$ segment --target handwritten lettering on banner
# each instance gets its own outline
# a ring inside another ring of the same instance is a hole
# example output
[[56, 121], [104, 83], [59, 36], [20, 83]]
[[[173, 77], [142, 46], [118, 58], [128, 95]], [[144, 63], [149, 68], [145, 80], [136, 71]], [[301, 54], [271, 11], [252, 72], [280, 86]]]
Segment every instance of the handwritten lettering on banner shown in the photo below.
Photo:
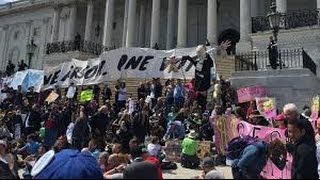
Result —
[[310, 118], [313, 120], [316, 120], [318, 118], [320, 106], [319, 107], [320, 97], [318, 96], [314, 96], [316, 97], [313, 97], [311, 105], [311, 109], [312, 113]]
[[260, 86], [256, 86], [254, 87], [250, 87], [242, 88], [238, 90], [237, 91], [238, 98], [238, 102], [241, 103], [252, 101], [255, 101], [255, 98], [258, 97], [262, 97], [266, 96], [267, 92], [265, 88], [265, 87]]
[[277, 114], [276, 113], [276, 103], [275, 98], [263, 97], [259, 98], [256, 98], [256, 100], [257, 108], [262, 115], [267, 118], [275, 118]]
[[[194, 77], [194, 67], [190, 60], [196, 56], [196, 48], [186, 48], [170, 50], [159, 50], [140, 48], [122, 48], [110, 51], [109, 51], [102, 54], [99, 58], [82, 61], [74, 59], [69, 62], [63, 63], [47, 72], [44, 79], [44, 89], [48, 89], [54, 87], [57, 83], [61, 87], [68, 87], [71, 81], [76, 85], [87, 85], [99, 83], [107, 81], [113, 81], [122, 78], [142, 78], [142, 79], [154, 77], [167, 78], [185, 78], [190, 79]], [[178, 60], [175, 65], [180, 70], [177, 72], [169, 72], [167, 65], [167, 57], [173, 56], [173, 53]], [[212, 52], [214, 50], [209, 48], [208, 53]]]
[[230, 140], [238, 136], [237, 128], [238, 120], [234, 117], [236, 116], [228, 116], [222, 115], [224, 116], [219, 116], [214, 119], [213, 120], [213, 126], [215, 134], [215, 138], [216, 148], [219, 154], [225, 155], [225, 148]]
[[[220, 151], [224, 148], [220, 147], [225, 145], [225, 139], [229, 139], [228, 142], [234, 137], [243, 136], [247, 136], [247, 135], [251, 136], [256, 137], [266, 142], [270, 142], [277, 138], [284, 142], [285, 142], [286, 138], [285, 134], [285, 130], [270, 127], [260, 126], [255, 126], [248, 123], [244, 121], [237, 121], [236, 127], [232, 125], [229, 129], [227, 125], [221, 125], [222, 122], [229, 122], [230, 118], [223, 116], [221, 116], [216, 118], [219, 122], [214, 123], [216, 148], [217, 147], [219, 153], [224, 153], [224, 151]], [[276, 167], [276, 165], [269, 159], [266, 165], [261, 174], [261, 175], [267, 179], [291, 179], [292, 156], [288, 153], [287, 158], [287, 162], [285, 167], [282, 171]], [[225, 138], [225, 134], [229, 134], [229, 138]], [[221, 129], [221, 127], [226, 127], [225, 129]], [[228, 123], [231, 124], [233, 123]]]

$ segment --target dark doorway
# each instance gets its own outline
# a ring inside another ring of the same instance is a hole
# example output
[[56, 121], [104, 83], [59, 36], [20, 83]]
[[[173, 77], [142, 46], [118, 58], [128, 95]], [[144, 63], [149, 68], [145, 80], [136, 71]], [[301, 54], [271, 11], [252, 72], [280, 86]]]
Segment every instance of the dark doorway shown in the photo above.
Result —
[[233, 29], [228, 29], [226, 30], [225, 30], [219, 35], [218, 42], [220, 45], [223, 41], [230, 40], [231, 42], [231, 46], [227, 49], [227, 53], [230, 55], [231, 54], [235, 54], [236, 52], [236, 44], [239, 42], [240, 38], [240, 33], [237, 31]]

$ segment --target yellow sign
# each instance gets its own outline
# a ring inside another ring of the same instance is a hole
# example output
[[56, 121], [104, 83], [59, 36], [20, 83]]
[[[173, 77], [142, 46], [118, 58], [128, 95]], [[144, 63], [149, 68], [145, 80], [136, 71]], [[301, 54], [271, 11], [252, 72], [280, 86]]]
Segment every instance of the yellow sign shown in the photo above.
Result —
[[93, 90], [84, 90], [86, 91], [82, 91], [80, 95], [80, 102], [84, 102], [91, 101], [93, 98], [94, 97]]

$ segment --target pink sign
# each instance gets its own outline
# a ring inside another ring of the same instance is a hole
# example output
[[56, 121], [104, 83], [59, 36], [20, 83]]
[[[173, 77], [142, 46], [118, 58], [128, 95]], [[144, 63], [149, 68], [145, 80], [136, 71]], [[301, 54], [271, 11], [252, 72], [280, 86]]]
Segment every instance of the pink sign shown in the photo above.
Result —
[[[228, 142], [235, 137], [241, 136], [245, 136], [249, 135], [250, 136], [257, 137], [262, 140], [266, 142], [270, 142], [276, 139], [279, 139], [284, 142], [286, 141], [285, 130], [276, 128], [261, 126], [255, 126], [248, 123], [244, 121], [240, 121], [235, 119], [231, 116], [231, 117], [224, 116], [220, 116], [212, 120], [215, 132], [215, 140], [217, 149], [220, 154], [225, 154], [225, 148]], [[274, 163], [269, 159], [266, 165], [261, 174], [264, 178], [269, 179], [291, 179], [292, 156], [287, 152], [287, 162], [285, 168], [282, 170], [278, 169]]]
[[260, 86], [256, 86], [254, 87], [250, 87], [242, 88], [238, 90], [237, 91], [238, 98], [238, 102], [241, 103], [252, 101], [255, 101], [255, 98], [258, 97], [263, 97], [267, 95], [265, 87]]

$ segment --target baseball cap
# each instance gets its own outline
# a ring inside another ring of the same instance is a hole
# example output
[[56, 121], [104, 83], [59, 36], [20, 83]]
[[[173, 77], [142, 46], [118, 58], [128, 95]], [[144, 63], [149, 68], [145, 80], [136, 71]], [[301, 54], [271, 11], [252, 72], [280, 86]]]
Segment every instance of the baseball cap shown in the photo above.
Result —
[[40, 158], [33, 168], [31, 173], [34, 177], [34, 179], [103, 179], [103, 175], [99, 165], [95, 158], [91, 156], [91, 155], [87, 153], [83, 153], [77, 150], [65, 149], [55, 154], [53, 151], [50, 151], [44, 155], [45, 158]]
[[284, 114], [281, 114], [277, 115], [278, 116], [274, 119], [277, 121], [284, 121], [285, 117]]
[[201, 163], [202, 167], [214, 167], [215, 165], [214, 159], [210, 157], [205, 157], [202, 161], [202, 165]]
[[210, 172], [206, 174], [205, 179], [225, 179], [225, 178], [221, 173], [216, 170], [214, 170], [210, 171]]

